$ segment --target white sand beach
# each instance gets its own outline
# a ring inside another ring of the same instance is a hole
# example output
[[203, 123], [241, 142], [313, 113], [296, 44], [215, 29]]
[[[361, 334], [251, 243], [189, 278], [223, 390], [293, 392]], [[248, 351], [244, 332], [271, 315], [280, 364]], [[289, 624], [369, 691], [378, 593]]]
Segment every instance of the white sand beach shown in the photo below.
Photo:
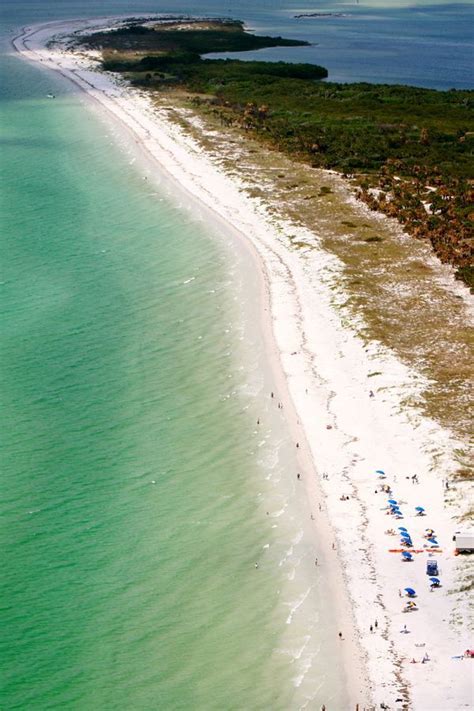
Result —
[[[463, 527], [456, 520], [468, 506], [465, 490], [455, 506], [446, 506], [446, 481], [457, 469], [454, 452], [465, 444], [413, 407], [399, 405], [421, 387], [422, 377], [398, 361], [394, 354], [376, 342], [364, 342], [342, 318], [337, 306], [345, 297], [338, 280], [342, 269], [336, 257], [319, 247], [319, 235], [270, 215], [263, 200], [246, 194], [238, 177], [232, 177], [161, 109], [154, 107], [144, 91], [127, 87], [122, 80], [98, 70], [97, 59], [68, 51], [66, 45], [45, 46], [53, 36], [67, 37], [76, 31], [113, 25], [117, 18], [95, 20], [60, 22], [25, 28], [12, 44], [27, 59], [62, 74], [130, 131], [130, 138], [182, 189], [216, 215], [252, 250], [263, 280], [261, 326], [278, 391], [298, 452], [302, 480], [311, 506], [315, 534], [325, 547], [325, 574], [330, 579], [342, 635], [341, 644], [349, 679], [352, 709], [392, 708], [425, 711], [455, 711], [473, 706], [473, 661], [460, 656], [474, 645], [469, 633], [469, 593], [459, 591], [458, 578], [466, 559], [454, 556], [453, 533]], [[416, 551], [411, 562], [402, 561], [401, 548], [398, 526], [408, 529]], [[442, 586], [430, 591], [426, 562], [436, 558]], [[290, 232], [314, 247], [311, 251], [292, 249], [284, 235]], [[405, 612], [407, 586], [416, 590], [417, 611]], [[424, 536], [427, 528], [434, 529], [439, 547], [430, 555], [431, 545]], [[463, 296], [466, 322], [472, 319], [472, 300]], [[390, 514], [389, 498], [398, 502], [403, 519]], [[425, 515], [417, 515], [417, 506], [425, 507]], [[389, 485], [390, 495], [380, 490]]]

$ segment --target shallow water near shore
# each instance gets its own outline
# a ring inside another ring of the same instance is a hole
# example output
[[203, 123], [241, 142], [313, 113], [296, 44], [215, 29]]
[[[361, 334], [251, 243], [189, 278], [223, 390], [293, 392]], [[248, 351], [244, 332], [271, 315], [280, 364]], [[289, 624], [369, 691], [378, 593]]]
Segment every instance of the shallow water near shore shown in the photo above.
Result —
[[4, 574], [1, 595], [4, 614], [2, 701], [3, 708], [291, 708], [331, 701], [337, 709], [346, 706], [345, 679], [335, 643], [336, 625], [327, 590], [314, 568], [315, 547], [308, 531], [309, 512], [296, 484], [296, 457], [283, 419], [269, 395], [273, 383], [266, 371], [256, 312], [260, 288], [251, 256], [196, 212], [170, 201], [169, 186], [152, 181], [111, 125], [99, 119], [63, 81], [10, 55], [5, 59], [1, 122], [7, 129], [2, 155], [2, 446]]

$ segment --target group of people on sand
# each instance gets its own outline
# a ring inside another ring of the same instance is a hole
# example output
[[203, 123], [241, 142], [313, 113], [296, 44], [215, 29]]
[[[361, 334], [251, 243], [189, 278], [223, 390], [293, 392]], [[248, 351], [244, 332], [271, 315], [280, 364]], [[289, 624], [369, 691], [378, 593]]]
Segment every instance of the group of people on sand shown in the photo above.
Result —
[[[283, 405], [279, 400], [278, 405], [278, 409], [283, 409]], [[274, 393], [273, 390], [270, 394], [271, 398], [274, 399]]]
[[[422, 664], [424, 664], [430, 661], [430, 658], [428, 654], [426, 653], [425, 653], [421, 661]], [[413, 664], [418, 663], [414, 658], [412, 658], [411, 663]]]
[[[279, 400], [278, 405], [278, 409], [283, 409], [283, 405]], [[256, 424], [260, 426], [261, 422], [260, 418], [257, 418], [257, 420]], [[274, 393], [273, 390], [270, 394], [271, 398], [274, 399]], [[296, 446], [299, 447], [299, 446], [298, 442]]]

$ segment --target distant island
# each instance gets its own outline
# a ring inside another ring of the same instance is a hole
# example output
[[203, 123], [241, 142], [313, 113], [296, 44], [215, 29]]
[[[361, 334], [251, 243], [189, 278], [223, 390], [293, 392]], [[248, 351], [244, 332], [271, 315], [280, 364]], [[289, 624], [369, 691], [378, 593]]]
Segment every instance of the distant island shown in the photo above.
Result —
[[312, 13], [302, 13], [294, 16], [295, 19], [310, 18], [316, 18], [337, 17], [347, 17], [347, 14], [343, 13], [335, 12], [328, 12], [324, 13], [320, 12], [316, 12]]
[[293, 158], [316, 167], [335, 170], [350, 178], [359, 186], [358, 195], [369, 206], [399, 220], [406, 231], [418, 238], [430, 241], [440, 260], [455, 265], [458, 277], [473, 287], [471, 185], [473, 132], [469, 130], [474, 92], [465, 90], [438, 91], [407, 86], [367, 84], [341, 84], [322, 82], [328, 75], [327, 69], [314, 64], [203, 58], [208, 53], [245, 51], [278, 46], [294, 47], [308, 45], [304, 41], [258, 35], [245, 31], [243, 23], [235, 20], [195, 19], [186, 18], [141, 24], [135, 21], [112, 30], [102, 31], [79, 37], [76, 42], [102, 53], [102, 69], [120, 73], [134, 85], [172, 97], [187, 92], [194, 110], [219, 116], [223, 126], [239, 127]]

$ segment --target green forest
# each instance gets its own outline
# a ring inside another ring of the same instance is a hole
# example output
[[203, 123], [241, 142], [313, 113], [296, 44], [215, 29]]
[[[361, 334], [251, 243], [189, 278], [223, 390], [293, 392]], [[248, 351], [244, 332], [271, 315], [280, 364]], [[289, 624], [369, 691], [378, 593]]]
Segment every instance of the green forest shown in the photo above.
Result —
[[219, 51], [239, 51], [274, 46], [305, 44], [300, 41], [254, 35], [246, 32], [240, 22], [214, 22], [200, 20], [179, 29], [179, 23], [143, 27], [136, 24], [112, 32], [92, 34], [83, 41], [89, 46], [102, 51], [104, 69], [123, 73], [132, 83], [157, 92], [187, 91], [196, 108], [214, 113], [224, 127], [232, 125], [252, 133], [271, 146], [316, 167], [335, 169], [357, 181], [359, 197], [371, 207], [396, 218], [417, 238], [430, 240], [439, 258], [456, 266], [457, 276], [472, 287], [474, 283], [472, 252], [473, 192], [472, 188], [474, 132], [472, 115], [474, 91], [438, 91], [406, 86], [367, 84], [337, 84], [326, 81], [327, 70], [317, 65], [274, 62], [204, 59], [203, 54]]

